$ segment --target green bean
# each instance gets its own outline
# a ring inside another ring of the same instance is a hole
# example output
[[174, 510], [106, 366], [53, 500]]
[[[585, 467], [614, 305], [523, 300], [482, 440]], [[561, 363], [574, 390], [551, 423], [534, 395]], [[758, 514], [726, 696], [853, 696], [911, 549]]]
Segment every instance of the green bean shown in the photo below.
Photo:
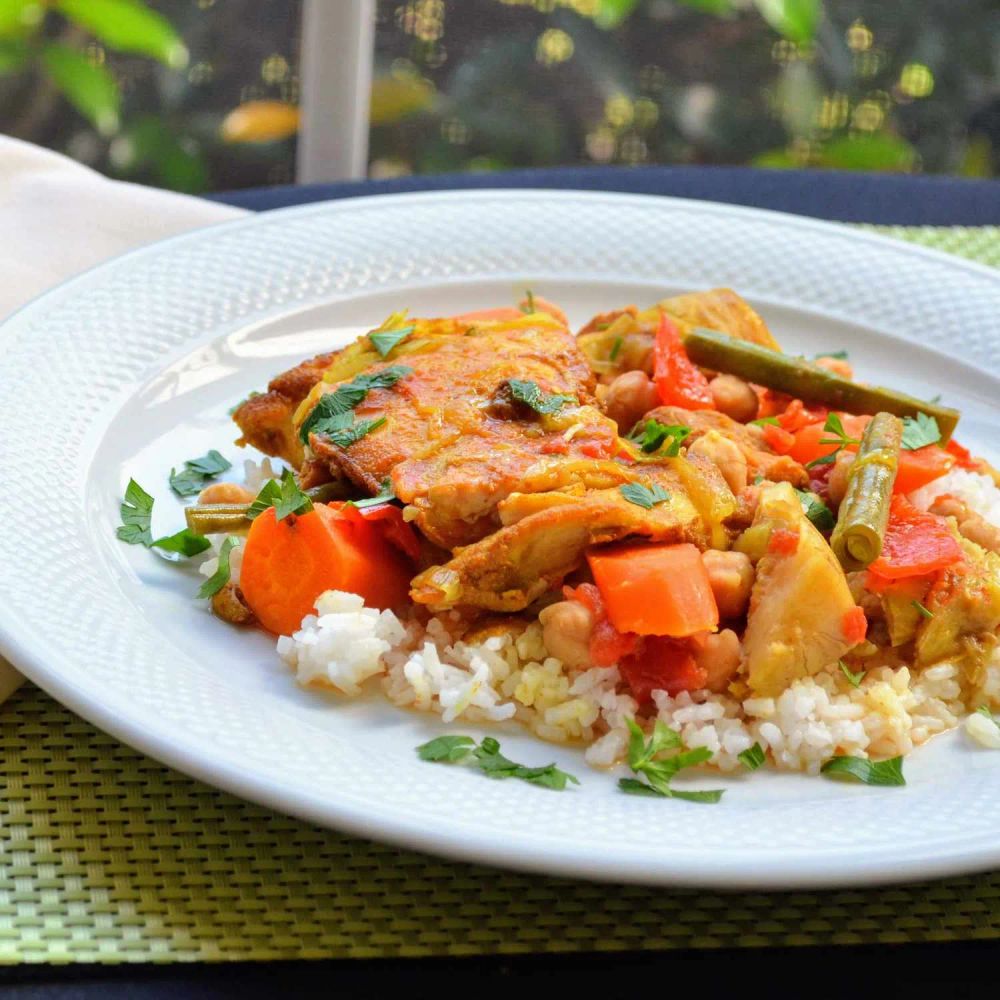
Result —
[[687, 354], [695, 364], [716, 371], [739, 376], [749, 381], [800, 398], [805, 402], [823, 404], [833, 409], [858, 414], [873, 414], [884, 412], [900, 417], [916, 417], [920, 412], [936, 419], [941, 435], [941, 443], [946, 444], [957, 424], [961, 414], [956, 410], [909, 396], [891, 389], [857, 383], [810, 362], [711, 330], [696, 328], [684, 335], [683, 342]]
[[888, 519], [893, 487], [897, 472], [902, 430], [901, 421], [892, 414], [881, 412], [873, 417], [866, 428], [856, 456], [849, 469], [846, 491], [829, 544], [844, 568], [849, 571], [865, 568], [881, 554]]

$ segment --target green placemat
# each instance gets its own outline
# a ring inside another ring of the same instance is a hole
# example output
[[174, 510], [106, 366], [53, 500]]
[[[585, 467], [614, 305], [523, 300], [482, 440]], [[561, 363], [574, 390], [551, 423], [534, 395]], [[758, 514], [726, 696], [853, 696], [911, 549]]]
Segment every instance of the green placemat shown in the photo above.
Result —
[[[727, 894], [599, 885], [503, 872], [440, 860], [340, 835], [251, 805], [179, 774], [130, 749], [81, 720], [32, 685], [26, 685], [0, 709], [0, 962], [126, 962], [413, 956], [925, 941], [1000, 938], [1000, 872], [906, 887], [858, 891]], [[1000, 266], [1000, 229], [892, 229], [891, 234]]]

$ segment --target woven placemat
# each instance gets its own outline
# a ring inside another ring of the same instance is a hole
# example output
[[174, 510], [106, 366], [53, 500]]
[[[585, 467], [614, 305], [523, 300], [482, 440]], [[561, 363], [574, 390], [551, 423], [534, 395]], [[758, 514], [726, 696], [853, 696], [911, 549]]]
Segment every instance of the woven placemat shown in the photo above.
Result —
[[[608, 886], [503, 872], [444, 861], [336, 834], [246, 803], [170, 770], [93, 728], [28, 683], [0, 709], [0, 962], [129, 962], [413, 956], [912, 942], [1000, 938], [1000, 872], [906, 887], [858, 891], [729, 894]], [[888, 233], [1000, 266], [1000, 229], [891, 229]]]

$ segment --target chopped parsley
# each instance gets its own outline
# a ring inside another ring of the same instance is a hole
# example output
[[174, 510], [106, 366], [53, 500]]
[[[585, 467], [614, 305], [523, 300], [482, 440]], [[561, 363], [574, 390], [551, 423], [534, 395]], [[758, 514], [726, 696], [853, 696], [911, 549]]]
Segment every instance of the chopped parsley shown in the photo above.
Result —
[[500, 743], [491, 737], [484, 738], [478, 746], [472, 737], [461, 735], [445, 735], [416, 747], [418, 755], [424, 761], [467, 764], [476, 767], [489, 777], [497, 779], [514, 778], [555, 790], [564, 790], [569, 782], [580, 784], [577, 778], [551, 764], [540, 767], [529, 767], [510, 760], [500, 753]]
[[577, 401], [575, 396], [568, 394], [554, 394], [544, 395], [536, 383], [528, 380], [510, 379], [508, 383], [513, 400], [527, 406], [539, 414], [551, 414], [556, 412], [564, 406]]
[[823, 352], [815, 355], [815, 359], [828, 358], [842, 360], [847, 360], [849, 356], [846, 350], [841, 349], [836, 351], [828, 352]]
[[155, 501], [134, 479], [130, 479], [120, 510], [122, 523], [116, 533], [119, 539], [129, 544], [140, 544], [148, 548], [156, 548], [165, 552], [188, 558], [206, 550], [211, 545], [208, 539], [185, 528], [175, 534], [154, 540], [151, 531], [152, 513]]
[[614, 340], [608, 356], [610, 362], [614, 362], [619, 354], [623, 345], [623, 338], [619, 336]]
[[535, 299], [533, 293], [530, 289], [527, 289], [525, 293], [525, 303], [520, 307], [522, 312], [526, 314], [530, 314], [536, 311]]
[[936, 419], [923, 413], [919, 413], [915, 418], [907, 417], [903, 418], [902, 448], [906, 450], [916, 450], [925, 446], [938, 443], [941, 439], [941, 433]]
[[836, 756], [827, 761], [821, 768], [821, 774], [853, 778], [865, 784], [875, 786], [902, 786], [906, 784], [902, 769], [902, 756], [880, 761], [874, 761], [869, 759], [849, 756]]
[[223, 541], [219, 554], [217, 570], [201, 586], [197, 594], [198, 598], [203, 599], [211, 598], [217, 593], [229, 582], [231, 574], [230, 563], [230, 557], [231, 551], [238, 542], [237, 538], [230, 536]]
[[369, 333], [368, 338], [372, 345], [378, 352], [381, 357], [385, 358], [398, 344], [412, 333], [415, 328], [412, 324], [401, 328], [389, 330], [380, 330]]
[[280, 483], [272, 479], [266, 482], [246, 512], [246, 519], [253, 520], [270, 507], [274, 507], [276, 520], [280, 521], [291, 515], [301, 515], [312, 510], [312, 502], [308, 496], [300, 490], [291, 469], [285, 469]]
[[765, 416], [767, 417], [758, 418], [749, 422], [752, 425], [757, 426], [772, 425], [780, 427], [782, 426], [779, 419], [775, 416]]
[[403, 365], [393, 365], [373, 374], [362, 373], [349, 382], [339, 386], [333, 392], [322, 395], [304, 422], [299, 432], [300, 439], [307, 444], [309, 436], [322, 422], [352, 410], [365, 399], [370, 389], [389, 388], [408, 375], [412, 373], [413, 369]]
[[321, 435], [338, 447], [346, 448], [360, 440], [369, 433], [385, 424], [387, 418], [383, 416], [373, 419], [364, 419], [356, 421], [353, 411], [347, 411], [340, 414], [323, 419], [315, 423], [311, 431], [312, 434]]
[[838, 662], [840, 670], [851, 685], [855, 688], [859, 688], [861, 683], [864, 678], [866, 671], [861, 671], [854, 673], [850, 670], [846, 663], [841, 658]]
[[836, 436], [820, 439], [819, 444], [824, 445], [832, 444], [837, 446], [835, 450], [806, 464], [806, 468], [829, 464], [833, 464], [836, 460], [836, 456], [848, 445], [861, 443], [860, 439], [849, 437], [844, 430], [841, 418], [834, 412], [829, 413], [822, 430]]
[[911, 604], [920, 614], [924, 618], [930, 619], [934, 617], [934, 613], [918, 600], [914, 599]]
[[[715, 803], [720, 800], [724, 790], [695, 791], [679, 791], [670, 786], [671, 779], [682, 769], [699, 765], [712, 759], [713, 753], [704, 747], [684, 751], [680, 735], [660, 721], [656, 721], [653, 732], [648, 741], [641, 729], [633, 719], [627, 720], [630, 733], [628, 752], [628, 763], [633, 772], [646, 780], [635, 778], [624, 778], [619, 780], [619, 788], [628, 794], [681, 799], [687, 801], [703, 803]], [[670, 757], [661, 755], [675, 751]]]
[[650, 454], [658, 451], [669, 441], [664, 452], [667, 457], [678, 456], [680, 447], [691, 433], [691, 428], [679, 425], [665, 425], [654, 419], [648, 419], [644, 423], [640, 432], [638, 423], [630, 435], [629, 440], [637, 444], [645, 454]]
[[356, 508], [363, 509], [380, 505], [397, 499], [392, 487], [390, 479], [386, 479], [382, 484], [380, 491], [373, 497], [355, 501], [348, 501], [348, 504]]
[[822, 500], [814, 493], [796, 489], [803, 510], [807, 518], [816, 528], [822, 532], [832, 531], [836, 523], [836, 519], [832, 512]]
[[619, 491], [626, 500], [645, 509], [651, 509], [657, 504], [670, 500], [670, 494], [657, 484], [648, 487], [640, 483], [628, 483], [619, 487]]
[[172, 468], [169, 479], [170, 486], [177, 496], [186, 497], [198, 494], [209, 480], [231, 468], [231, 463], [214, 449], [202, 457], [185, 461], [180, 473]]
[[738, 754], [738, 758], [747, 770], [751, 771], [755, 771], [765, 763], [766, 758], [764, 750], [759, 743], [755, 743], [754, 745]]

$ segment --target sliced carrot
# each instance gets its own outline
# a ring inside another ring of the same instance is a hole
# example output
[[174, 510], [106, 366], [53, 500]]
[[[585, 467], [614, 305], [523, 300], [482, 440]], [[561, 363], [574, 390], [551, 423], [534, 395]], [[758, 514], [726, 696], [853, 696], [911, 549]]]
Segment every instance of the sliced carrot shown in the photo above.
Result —
[[611, 624], [621, 632], [677, 637], [686, 637], [698, 632], [714, 630], [718, 626], [719, 612], [699, 550], [689, 543], [675, 544], [636, 543], [593, 549], [588, 554], [588, 560]]
[[405, 556], [383, 536], [376, 524], [349, 517], [328, 506], [317, 503], [311, 512], [276, 521], [274, 508], [267, 509], [253, 521], [244, 551], [239, 584], [247, 603], [263, 626], [273, 633], [288, 635], [298, 629], [322, 592], [332, 589], [360, 594], [369, 606], [384, 608], [401, 606], [407, 599], [412, 570]]
[[946, 474], [956, 463], [956, 457], [935, 444], [914, 450], [904, 450], [900, 452], [898, 469], [894, 489], [895, 493], [907, 494]]

